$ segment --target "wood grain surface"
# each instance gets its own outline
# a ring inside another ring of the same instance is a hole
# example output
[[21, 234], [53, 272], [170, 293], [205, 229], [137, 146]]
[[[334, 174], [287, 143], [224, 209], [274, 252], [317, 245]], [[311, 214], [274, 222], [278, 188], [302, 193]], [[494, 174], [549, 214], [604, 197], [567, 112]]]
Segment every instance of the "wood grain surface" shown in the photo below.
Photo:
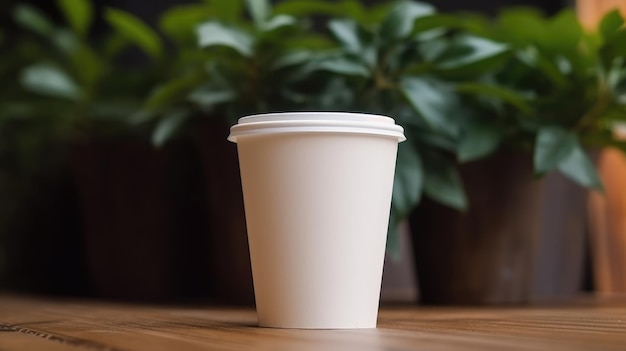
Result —
[[99, 351], [162, 350], [188, 351], [203, 350], [331, 350], [356, 350], [360, 351], [391, 350], [626, 350], [626, 298], [593, 298], [575, 302], [510, 308], [496, 307], [467, 308], [403, 306], [383, 307], [380, 313], [378, 328], [362, 330], [292, 330], [255, 327], [256, 317], [254, 310], [199, 306], [193, 307], [175, 307], [127, 305], [88, 301], [50, 300], [0, 295], [0, 351], [91, 350]]

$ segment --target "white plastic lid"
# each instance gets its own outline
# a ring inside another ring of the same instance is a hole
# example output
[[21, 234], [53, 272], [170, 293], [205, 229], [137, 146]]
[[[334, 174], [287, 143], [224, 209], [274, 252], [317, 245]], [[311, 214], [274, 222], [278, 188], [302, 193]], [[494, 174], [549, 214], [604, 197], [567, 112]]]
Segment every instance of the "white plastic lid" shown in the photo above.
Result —
[[396, 139], [401, 142], [406, 140], [403, 128], [395, 123], [392, 118], [379, 115], [357, 113], [339, 112], [287, 112], [256, 115], [240, 118], [237, 124], [231, 127], [228, 141], [237, 142], [238, 137], [265, 134], [288, 133], [348, 133], [380, 135]]

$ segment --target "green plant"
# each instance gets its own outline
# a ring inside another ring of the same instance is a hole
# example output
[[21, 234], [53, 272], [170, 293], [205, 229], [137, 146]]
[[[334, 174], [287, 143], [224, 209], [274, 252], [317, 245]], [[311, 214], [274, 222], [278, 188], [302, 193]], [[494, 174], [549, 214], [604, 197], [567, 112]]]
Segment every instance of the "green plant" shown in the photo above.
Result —
[[[527, 10], [506, 12], [494, 23], [481, 16], [440, 14], [432, 5], [410, 1], [400, 1], [389, 5], [365, 7], [357, 1], [282, 1], [273, 7], [266, 1], [204, 2], [172, 8], [162, 16], [160, 27], [178, 46], [178, 59], [170, 79], [154, 90], [145, 106], [146, 114], [158, 117], [158, 124], [153, 133], [153, 142], [159, 146], [179, 130], [188, 118], [200, 114], [218, 115], [230, 120], [251, 113], [286, 110], [348, 110], [390, 115], [405, 127], [409, 142], [400, 145], [393, 196], [391, 229], [415, 207], [423, 193], [444, 204], [463, 211], [468, 205], [458, 169], [459, 164], [483, 158], [501, 149], [510, 148], [534, 153], [536, 170], [539, 175], [557, 168], [583, 185], [598, 187], [597, 177], [581, 146], [622, 145], [610, 135], [611, 125], [605, 118], [619, 119], [620, 108], [614, 97], [598, 96], [605, 77], [621, 82], [620, 17], [612, 13], [603, 23], [604, 41], [582, 31], [571, 12], [565, 12], [549, 20]], [[329, 43], [327, 33], [305, 25], [327, 19], [328, 32], [335, 42]], [[593, 115], [586, 114], [582, 126], [567, 124], [578, 119], [575, 112], [591, 110]], [[600, 70], [610, 61], [611, 73]], [[576, 104], [566, 104], [571, 95], [576, 97]], [[528, 26], [539, 29], [526, 33]]]
[[[42, 188], [58, 185], [67, 170], [68, 142], [106, 138], [143, 133], [146, 128], [138, 125], [136, 119], [146, 94], [159, 72], [158, 66], [165, 63], [164, 55], [160, 53], [160, 39], [145, 25], [133, 16], [115, 9], [106, 9], [105, 15], [108, 28], [101, 32], [90, 30], [97, 15], [89, 0], [58, 0], [57, 5], [65, 20], [65, 26], [55, 23], [35, 7], [20, 2], [11, 8], [12, 22], [0, 24], [11, 29], [1, 32], [12, 34], [0, 41], [3, 54], [0, 58], [0, 79], [4, 83], [0, 87], [0, 195], [0, 257], [5, 249], [4, 262], [9, 266], [15, 255], [8, 246], [17, 244], [19, 235], [29, 230], [23, 219], [36, 215], [37, 203], [42, 201]], [[129, 65], [123, 54], [131, 46], [142, 48], [152, 58], [146, 65]]]
[[319, 48], [325, 48], [330, 45], [328, 40], [315, 32], [306, 29], [306, 24], [295, 17], [284, 13], [276, 13], [268, 1], [263, 0], [249, 1], [237, 0], [227, 2], [209, 1], [172, 8], [162, 15], [160, 23], [161, 28], [179, 48], [181, 61], [185, 63], [172, 71], [172, 78], [157, 87], [146, 102], [145, 109], [148, 114], [156, 115], [159, 121], [152, 138], [154, 144], [161, 145], [181, 129], [187, 119], [200, 115], [220, 116], [231, 122], [242, 115], [261, 112], [302, 109], [306, 97], [298, 92], [298, 85], [305, 77], [298, 68], [312, 57]]
[[[70, 139], [107, 137], [137, 131], [139, 122], [143, 121], [139, 111], [147, 91], [157, 79], [161, 68], [165, 63], [163, 44], [159, 36], [143, 22], [131, 14], [108, 7], [104, 13], [104, 18], [110, 27], [103, 33], [89, 33], [96, 15], [90, 0], [58, 0], [57, 5], [65, 20], [67, 26], [58, 26], [37, 9], [29, 5], [21, 4], [16, 7], [13, 16], [15, 21], [23, 28], [28, 31], [38, 50], [47, 52], [40, 59], [22, 70], [19, 81], [23, 89], [31, 93], [30, 100], [35, 101], [33, 114], [42, 119], [52, 115], [63, 115], [62, 119], [71, 125]], [[145, 64], [134, 64], [123, 57], [129, 47], [139, 48], [149, 59]]]
[[[460, 85], [458, 89], [469, 96], [473, 103], [482, 113], [480, 124], [473, 129], [479, 133], [490, 134], [493, 139], [522, 146], [533, 151], [535, 170], [539, 176], [557, 169], [582, 186], [602, 189], [591, 160], [586, 155], [585, 148], [592, 149], [613, 146], [626, 150], [626, 144], [612, 136], [615, 125], [626, 121], [626, 32], [623, 26], [624, 20], [617, 11], [610, 12], [603, 19], [598, 28], [591, 31], [584, 31], [572, 10], [566, 10], [549, 19], [530, 9], [511, 9], [502, 13], [494, 23], [482, 19], [483, 25], [475, 26], [474, 32], [511, 46], [512, 54], [503, 65], [480, 77], [477, 81]], [[501, 99], [505, 94], [510, 103], [507, 108], [493, 98]], [[479, 98], [476, 93], [484, 95]]]
[[[399, 1], [379, 21], [361, 23], [351, 18], [328, 20], [328, 28], [339, 47], [314, 56], [305, 66], [305, 70], [326, 73], [315, 77], [324, 81], [325, 87], [313, 102], [313, 108], [365, 111], [390, 115], [405, 127], [409, 142], [400, 145], [394, 188], [391, 227], [410, 212], [419, 201], [422, 192], [443, 204], [462, 210], [468, 205], [457, 168], [460, 164], [480, 159], [506, 148], [534, 154], [535, 171], [539, 177], [556, 169], [583, 186], [600, 189], [601, 185], [584, 148], [615, 146], [624, 149], [625, 143], [613, 137], [612, 131], [616, 123], [624, 122], [626, 102], [624, 98], [626, 37], [622, 19], [617, 12], [608, 13], [598, 31], [584, 32], [570, 9], [549, 19], [532, 11], [522, 9], [505, 11], [495, 22], [477, 15], [439, 14], [431, 5], [410, 1]], [[389, 242], [393, 252], [395, 240]]]
[[[455, 149], [454, 138], [459, 131], [449, 129], [455, 113], [464, 113], [462, 105], [448, 103], [459, 100], [451, 84], [436, 76], [441, 71], [476, 70], [477, 66], [485, 67], [505, 51], [504, 46], [468, 34], [450, 39], [447, 50], [452, 51], [466, 43], [480, 53], [461, 56], [465, 61], [454, 62], [455, 56], [439, 67], [429, 55], [429, 45], [435, 39], [445, 35], [446, 20], [437, 15], [433, 6], [411, 2], [401, 2], [392, 9], [389, 5], [366, 8], [356, 1], [325, 2], [319, 1], [282, 1], [273, 10], [265, 1], [240, 3], [234, 1], [227, 7], [211, 7], [207, 2], [170, 10], [162, 17], [162, 29], [180, 41], [189, 43], [187, 32], [204, 18], [216, 17], [221, 20], [204, 22], [197, 27], [199, 45], [210, 50], [203, 63], [205, 81], [197, 88], [192, 88], [197, 82], [183, 76], [163, 85], [148, 102], [148, 107], [158, 105], [171, 109], [174, 101], [193, 102], [201, 111], [237, 117], [249, 113], [292, 109], [321, 110], [353, 110], [390, 114], [404, 124], [418, 148], [401, 146], [394, 204], [398, 218], [406, 215], [418, 200], [424, 183], [424, 189], [430, 195], [451, 206], [464, 209], [466, 202], [454, 162], [441, 159], [439, 149]], [[329, 29], [341, 46], [329, 45], [325, 34], [313, 30], [303, 31], [295, 24], [319, 15], [325, 16], [346, 13], [351, 19], [334, 19], [329, 22]], [[160, 119], [162, 124], [175, 126], [180, 115]], [[252, 24], [242, 17], [244, 7], [251, 14]], [[426, 157], [422, 161], [418, 149], [433, 151], [436, 146], [437, 152], [422, 152]], [[181, 32], [175, 24], [188, 23]], [[284, 35], [283, 29], [290, 29], [289, 35]], [[438, 131], [431, 135], [430, 129]]]
[[[21, 6], [15, 12], [16, 21], [32, 33], [27, 49], [28, 65], [20, 77], [23, 89], [0, 113], [11, 107], [13, 116], [54, 116], [58, 129], [89, 137], [127, 133], [150, 133], [153, 144], [161, 146], [183, 129], [192, 116], [219, 116], [230, 122], [245, 114], [289, 110], [340, 110], [378, 113], [392, 116], [405, 128], [409, 141], [400, 145], [393, 196], [391, 229], [415, 207], [423, 194], [460, 211], [469, 206], [458, 170], [460, 164], [484, 158], [506, 148], [533, 154], [537, 176], [557, 169], [583, 186], [602, 188], [585, 149], [613, 146], [626, 150], [626, 143], [613, 137], [612, 129], [626, 119], [626, 29], [618, 12], [608, 13], [597, 30], [585, 32], [570, 10], [549, 18], [529, 9], [506, 10], [494, 20], [473, 14], [439, 14], [432, 5], [408, 0], [368, 7], [357, 1], [286, 0], [272, 6], [268, 0], [208, 1], [173, 7], [161, 15], [159, 26], [167, 41], [133, 15], [109, 8], [104, 17], [110, 28], [102, 36], [89, 32], [95, 14], [88, 1], [58, 0], [69, 28], [56, 26], [33, 7]], [[140, 49], [149, 63], [136, 67], [122, 63], [123, 54], [130, 45]], [[326, 28], [318, 28], [321, 21], [327, 23]], [[392, 234], [389, 247], [396, 246]]]
[[[359, 111], [389, 115], [405, 127], [408, 141], [400, 145], [394, 187], [390, 228], [392, 232], [399, 221], [412, 211], [423, 193], [449, 206], [462, 210], [468, 205], [457, 169], [457, 155], [468, 150], [459, 147], [467, 121], [473, 116], [473, 110], [466, 105], [456, 88], [458, 78], [477, 76], [502, 63], [510, 53], [508, 46], [465, 32], [454, 31], [450, 24], [450, 18], [437, 13], [435, 8], [429, 4], [407, 1], [401, 1], [394, 4], [379, 21], [360, 23], [352, 18], [333, 18], [328, 21], [328, 28], [339, 46], [317, 55], [304, 67], [305, 71], [316, 72], [315, 78], [323, 80], [323, 88], [311, 102], [311, 108]], [[389, 247], [393, 253], [397, 247], [396, 236], [390, 235]]]

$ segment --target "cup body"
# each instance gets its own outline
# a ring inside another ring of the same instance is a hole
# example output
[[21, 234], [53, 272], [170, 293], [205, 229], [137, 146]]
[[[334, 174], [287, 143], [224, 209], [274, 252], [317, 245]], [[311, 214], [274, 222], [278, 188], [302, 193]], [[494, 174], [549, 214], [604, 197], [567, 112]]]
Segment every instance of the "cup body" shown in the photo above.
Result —
[[[250, 133], [236, 136], [240, 165], [257, 311], [260, 325], [268, 327], [329, 329], [358, 328], [375, 328], [378, 310], [385, 247], [398, 142], [404, 139], [400, 132], [394, 136], [353, 130], [351, 121], [348, 129], [320, 127], [325, 121], [332, 126], [334, 121], [355, 118], [353, 114], [295, 114], [274, 114], [274, 119], [302, 122], [315, 117], [314, 128], [280, 130], [271, 125], [270, 132]], [[276, 120], [259, 120], [247, 123], [272, 123]], [[231, 137], [236, 134], [236, 128], [232, 127]], [[366, 114], [363, 118], [375, 118]]]

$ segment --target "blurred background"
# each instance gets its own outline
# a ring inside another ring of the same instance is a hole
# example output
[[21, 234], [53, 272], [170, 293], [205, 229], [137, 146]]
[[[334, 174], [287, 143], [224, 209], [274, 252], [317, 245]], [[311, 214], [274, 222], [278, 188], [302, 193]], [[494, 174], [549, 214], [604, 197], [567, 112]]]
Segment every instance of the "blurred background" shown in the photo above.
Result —
[[[390, 114], [406, 127], [410, 140], [419, 140], [400, 149], [382, 294], [383, 301], [462, 304], [515, 303], [595, 292], [626, 292], [626, 242], [623, 179], [625, 165], [619, 127], [626, 119], [626, 37], [619, 11], [604, 17], [612, 8], [626, 9], [625, 1], [512, 0], [403, 2], [367, 1], [234, 1], [227, 5], [217, 1], [147, 0], [24, 1], [4, 0], [0, 10], [0, 289], [12, 292], [111, 299], [140, 302], [202, 302], [249, 305], [254, 301], [235, 144], [226, 143], [229, 124], [247, 113], [283, 110], [346, 110]], [[376, 63], [366, 62], [370, 49], [377, 53]]]

